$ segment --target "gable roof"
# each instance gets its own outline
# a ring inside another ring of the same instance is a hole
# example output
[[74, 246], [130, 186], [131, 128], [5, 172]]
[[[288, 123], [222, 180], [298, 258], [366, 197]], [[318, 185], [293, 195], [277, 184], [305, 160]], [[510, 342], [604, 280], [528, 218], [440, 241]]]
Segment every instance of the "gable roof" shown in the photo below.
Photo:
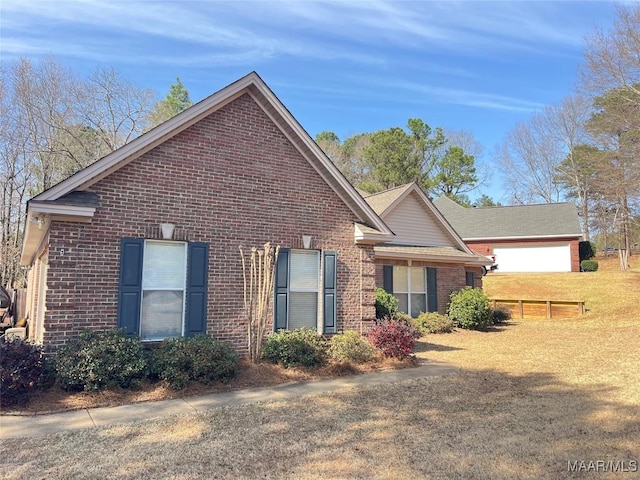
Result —
[[[366, 195], [365, 199], [374, 210], [383, 220], [387, 217], [410, 196], [414, 196], [425, 209], [425, 221], [436, 222], [443, 233], [450, 239], [453, 246], [398, 245], [391, 243], [382, 244], [375, 247], [376, 255], [389, 258], [410, 258], [446, 261], [461, 261], [486, 265], [490, 264], [491, 260], [472, 252], [459, 235], [427, 196], [419, 185], [414, 182], [374, 194]], [[396, 235], [400, 236], [401, 232], [395, 231]]]
[[[44, 215], [63, 215], [67, 220], [88, 221], [93, 215], [95, 208], [77, 204], [63, 205], [59, 201], [71, 194], [88, 190], [92, 185], [213, 113], [244, 94], [248, 94], [265, 113], [354, 214], [354, 221], [364, 228], [355, 231], [356, 241], [376, 243], [392, 237], [393, 233], [331, 161], [265, 83], [256, 72], [251, 72], [125, 145], [29, 200], [22, 259], [23, 264], [28, 264], [44, 237], [41, 221]], [[37, 233], [31, 223], [38, 223]]]
[[434, 200], [434, 205], [438, 208], [464, 240], [531, 238], [581, 237], [582, 233], [575, 204], [569, 202], [559, 203], [513, 206], [465, 208], [444, 195]]

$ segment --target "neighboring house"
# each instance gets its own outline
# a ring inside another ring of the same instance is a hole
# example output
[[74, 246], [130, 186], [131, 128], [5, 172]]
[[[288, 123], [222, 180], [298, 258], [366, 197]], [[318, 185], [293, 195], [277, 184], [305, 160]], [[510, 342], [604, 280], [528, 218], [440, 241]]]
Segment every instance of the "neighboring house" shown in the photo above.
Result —
[[451, 293], [467, 286], [482, 287], [482, 267], [491, 263], [488, 258], [473, 253], [435, 207], [419, 186], [415, 182], [365, 197], [365, 199], [396, 235], [392, 242], [374, 245], [376, 269], [376, 285], [392, 293], [398, 299], [400, 310], [415, 317], [421, 312], [435, 312], [445, 313]]
[[[394, 240], [393, 231], [343, 176], [257, 74], [251, 73], [28, 201], [28, 210], [21, 262], [30, 269], [27, 305], [31, 338], [54, 350], [84, 329], [123, 328], [147, 341], [204, 333], [232, 343], [239, 351], [246, 351], [247, 325], [243, 315], [243, 282], [239, 244], [246, 248], [270, 242], [281, 247], [276, 274], [273, 328], [307, 327], [328, 334], [345, 329], [364, 330], [375, 316], [374, 297], [377, 264], [407, 265], [407, 259], [419, 259], [418, 265], [437, 269], [437, 295], [438, 309], [443, 310], [449, 290], [463, 286], [475, 264], [469, 256], [469, 271], [458, 262], [454, 272], [444, 260], [465, 250], [463, 244], [449, 249], [456, 237], [451, 229], [438, 244], [413, 239], [403, 245], [424, 245], [417, 254], [394, 244], [376, 252], [376, 246]], [[410, 286], [406, 297], [422, 307], [427, 299], [417, 299], [413, 268], [405, 275]], [[443, 262], [428, 256], [425, 245], [438, 245], [432, 253]], [[424, 195], [417, 192], [411, 197], [424, 202]], [[401, 281], [394, 279], [398, 294]], [[438, 214], [429, 213], [437, 224]]]
[[579, 242], [583, 240], [576, 207], [574, 203], [559, 203], [517, 206], [465, 208], [445, 196], [433, 200], [435, 205], [473, 251], [482, 255], [493, 255], [498, 266], [497, 272], [580, 272], [579, 251]]

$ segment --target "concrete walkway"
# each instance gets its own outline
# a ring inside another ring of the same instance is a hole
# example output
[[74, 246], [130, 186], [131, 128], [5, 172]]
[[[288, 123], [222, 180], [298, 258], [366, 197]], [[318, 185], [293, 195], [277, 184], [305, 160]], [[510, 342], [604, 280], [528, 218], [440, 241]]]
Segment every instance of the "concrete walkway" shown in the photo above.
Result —
[[59, 413], [36, 415], [8, 415], [0, 416], [0, 440], [11, 438], [40, 436], [63, 431], [100, 427], [133, 422], [156, 419], [166, 416], [200, 412], [213, 408], [286, 399], [302, 396], [336, 391], [355, 387], [380, 385], [433, 376], [439, 376], [458, 372], [460, 368], [442, 362], [428, 361], [418, 367], [369, 373], [316, 381], [290, 383], [271, 387], [250, 389], [171, 400], [133, 404], [115, 407], [92, 408]]

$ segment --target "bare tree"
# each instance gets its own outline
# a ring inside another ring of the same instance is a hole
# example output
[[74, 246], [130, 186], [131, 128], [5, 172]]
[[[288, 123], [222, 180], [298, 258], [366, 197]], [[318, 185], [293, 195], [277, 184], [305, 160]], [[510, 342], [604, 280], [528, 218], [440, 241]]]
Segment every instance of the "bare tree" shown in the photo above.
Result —
[[616, 8], [617, 16], [611, 31], [598, 30], [588, 37], [586, 43], [584, 68], [580, 71], [581, 88], [593, 95], [600, 95], [609, 90], [620, 88], [634, 95], [636, 100], [640, 97], [640, 6], [636, 5], [625, 6], [619, 4]]
[[511, 197], [511, 202], [523, 204], [539, 201], [547, 203], [558, 202], [562, 197], [562, 186], [556, 181], [556, 170], [564, 155], [553, 137], [548, 132], [543, 115], [537, 114], [528, 123], [520, 123], [510, 130], [497, 151], [497, 158], [502, 168], [502, 174]]
[[471, 155], [475, 160], [475, 167], [477, 179], [475, 185], [471, 190], [483, 186], [488, 186], [492, 175], [491, 169], [482, 161], [484, 154], [484, 146], [475, 137], [472, 132], [464, 130], [459, 130], [445, 129], [444, 134], [447, 139], [447, 145], [450, 146], [460, 147], [466, 155]]
[[91, 74], [87, 81], [82, 84], [80, 89], [76, 89], [76, 94], [79, 101], [79, 124], [92, 130], [108, 153], [115, 150], [143, 133], [154, 103], [155, 95], [150, 89], [140, 88], [121, 78], [114, 68], [98, 69]]
[[[568, 96], [560, 104], [547, 106], [540, 112], [536, 113], [526, 122], [518, 124], [508, 134], [498, 150], [497, 155], [513, 201], [517, 203], [529, 203], [535, 201], [550, 203], [561, 201], [565, 198], [567, 186], [571, 189], [575, 186], [567, 183], [567, 177], [560, 181], [558, 175], [558, 168], [568, 169], [571, 165], [571, 155], [576, 147], [587, 142], [588, 138], [584, 125], [591, 113], [590, 100], [580, 96]], [[583, 219], [588, 225], [588, 214]], [[586, 210], [586, 200], [584, 204]]]
[[593, 150], [587, 147], [579, 148], [588, 144], [589, 137], [585, 129], [585, 123], [589, 120], [592, 110], [591, 100], [583, 96], [567, 96], [561, 104], [545, 107], [545, 117], [549, 134], [554, 138], [562, 151], [566, 152], [566, 155], [557, 167], [557, 180], [564, 189], [567, 197], [575, 200], [580, 214], [584, 239], [589, 241], [590, 235], [589, 226], [590, 222], [589, 207], [591, 188], [592, 168], [597, 156]]
[[53, 58], [49, 57], [37, 63], [24, 58], [12, 63], [0, 65], [0, 283], [7, 285], [20, 285], [24, 280], [19, 264], [26, 199], [43, 191], [80, 169], [126, 143], [142, 132], [154, 97], [150, 90], [136, 87], [120, 78], [114, 70], [109, 69], [96, 72], [85, 82]]
[[19, 267], [17, 260], [21, 244], [24, 210], [24, 203], [28, 182], [28, 170], [25, 160], [26, 133], [19, 122], [15, 122], [16, 111], [10, 108], [11, 100], [8, 94], [6, 80], [6, 69], [1, 69], [0, 90], [0, 285], [14, 287], [23, 286], [25, 279], [23, 273]]
[[623, 239], [622, 246], [626, 253], [630, 253], [632, 222], [638, 207], [640, 176], [640, 78], [640, 6], [635, 5], [617, 7], [617, 17], [611, 30], [607, 31], [599, 30], [587, 39], [585, 54], [585, 66], [581, 72], [581, 86], [595, 98], [594, 103], [596, 111], [590, 123], [590, 129], [603, 151], [607, 152], [607, 160], [599, 171], [602, 186], [606, 186], [605, 194], [607, 198], [615, 203], [620, 213], [620, 233]]

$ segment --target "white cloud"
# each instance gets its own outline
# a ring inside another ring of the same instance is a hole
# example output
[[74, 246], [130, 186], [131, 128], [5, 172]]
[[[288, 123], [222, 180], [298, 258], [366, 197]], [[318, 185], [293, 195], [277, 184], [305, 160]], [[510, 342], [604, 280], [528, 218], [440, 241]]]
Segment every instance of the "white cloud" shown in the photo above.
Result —
[[[65, 30], [77, 28], [92, 36], [118, 40], [135, 36], [141, 43], [153, 41], [157, 45], [164, 41], [178, 42], [195, 49], [207, 49], [208, 55], [186, 55], [181, 63], [188, 65], [200, 60], [227, 63], [236, 55], [241, 59], [256, 61], [281, 56], [290, 56], [303, 59], [342, 60], [365, 64], [384, 64], [377, 51], [393, 45], [411, 51], [456, 52], [471, 56], [490, 57], [511, 50], [541, 50], [544, 45], [577, 47], [582, 40], [578, 28], [573, 26], [560, 8], [548, 2], [442, 2], [346, 1], [318, 2], [304, 1], [254, 2], [147, 2], [102, 0], [58, 1], [25, 1], [4, 0], [2, 4], [2, 28], [11, 37], [15, 31], [27, 34], [38, 51], [37, 41], [49, 43], [52, 53], [65, 52]], [[28, 39], [3, 45], [3, 52], [11, 54], [22, 54], [15, 49], [21, 43], [28, 49]], [[151, 48], [141, 49], [146, 61], [164, 62], [162, 54], [149, 55]], [[97, 53], [75, 48], [69, 54], [91, 58]], [[547, 49], [553, 55], [558, 49]], [[101, 47], [88, 41], [88, 46]]]

